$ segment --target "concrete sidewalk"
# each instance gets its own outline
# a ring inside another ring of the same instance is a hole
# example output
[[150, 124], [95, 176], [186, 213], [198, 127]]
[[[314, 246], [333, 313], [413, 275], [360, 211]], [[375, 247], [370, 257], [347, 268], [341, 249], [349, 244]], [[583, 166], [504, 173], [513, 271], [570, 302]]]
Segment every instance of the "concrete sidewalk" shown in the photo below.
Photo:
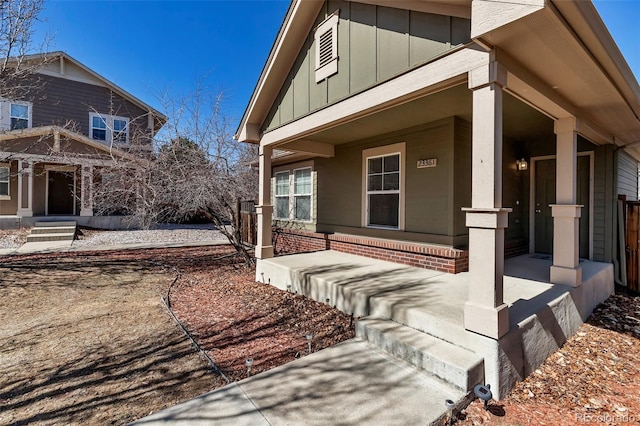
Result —
[[354, 339], [312, 354], [295, 361], [206, 394], [184, 403], [164, 410], [132, 423], [136, 425], [182, 425], [186, 426], [213, 425], [360, 425], [426, 425], [438, 422], [446, 414], [445, 399], [460, 401], [465, 397], [463, 392], [435, 379], [359, 340]]
[[192, 247], [198, 247], [229, 244], [228, 240], [214, 240], [212, 241], [180, 242], [131, 243], [123, 244], [108, 244], [85, 246], [74, 246], [72, 241], [54, 241], [32, 242], [26, 243], [19, 248], [5, 249], [0, 249], [0, 255], [26, 254], [35, 253], [69, 252], [92, 251], [108, 251], [165, 248]]

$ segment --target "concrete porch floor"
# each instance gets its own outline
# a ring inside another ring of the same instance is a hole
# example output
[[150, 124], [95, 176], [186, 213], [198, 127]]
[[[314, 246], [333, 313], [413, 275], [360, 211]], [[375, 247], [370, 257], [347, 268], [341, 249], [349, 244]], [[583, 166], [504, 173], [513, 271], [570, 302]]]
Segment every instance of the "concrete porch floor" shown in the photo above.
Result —
[[[463, 307], [468, 293], [468, 273], [452, 275], [331, 251], [324, 251], [260, 260], [257, 269], [257, 279], [285, 290], [302, 293], [357, 316], [388, 319], [387, 324], [402, 324], [449, 342], [445, 356], [449, 360], [455, 359], [458, 351], [475, 353], [484, 360], [484, 382], [489, 383], [496, 399], [500, 399], [516, 382], [529, 374], [575, 332], [594, 307], [613, 292], [613, 265], [591, 262], [582, 262], [584, 282], [579, 288], [548, 284], [550, 260], [524, 256], [506, 260], [505, 298], [510, 307], [511, 332], [498, 341], [466, 331], [463, 327]], [[446, 414], [444, 399], [451, 399], [463, 407], [468, 399], [465, 391], [415, 368], [367, 341], [357, 338], [307, 356], [293, 362], [214, 391], [137, 421], [136, 425], [177, 425], [244, 424], [250, 425], [327, 424], [415, 425], [440, 424]]]
[[485, 359], [485, 383], [491, 383], [495, 395], [499, 398], [507, 393], [515, 383], [530, 374], [552, 353], [573, 335], [596, 306], [607, 298], [614, 291], [613, 268], [611, 264], [582, 261], [583, 284], [576, 288], [549, 283], [549, 269], [552, 261], [544, 256], [530, 255], [505, 260], [504, 295], [505, 303], [509, 304], [510, 332], [498, 341], [465, 330], [463, 324], [463, 309], [468, 297], [469, 273], [450, 274], [407, 266], [334, 251], [324, 251], [286, 256], [258, 261], [256, 280], [274, 285], [281, 289], [301, 293], [318, 301], [329, 303], [344, 312], [359, 317], [370, 317], [390, 319], [476, 353]]

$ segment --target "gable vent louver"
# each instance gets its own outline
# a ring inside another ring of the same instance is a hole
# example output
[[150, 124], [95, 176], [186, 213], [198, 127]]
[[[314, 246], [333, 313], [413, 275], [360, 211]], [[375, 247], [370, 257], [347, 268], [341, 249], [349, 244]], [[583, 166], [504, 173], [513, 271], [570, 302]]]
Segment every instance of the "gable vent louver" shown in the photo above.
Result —
[[319, 62], [318, 66], [321, 67], [329, 63], [333, 58], [333, 49], [332, 45], [333, 37], [333, 32], [331, 28], [320, 36], [319, 47]]

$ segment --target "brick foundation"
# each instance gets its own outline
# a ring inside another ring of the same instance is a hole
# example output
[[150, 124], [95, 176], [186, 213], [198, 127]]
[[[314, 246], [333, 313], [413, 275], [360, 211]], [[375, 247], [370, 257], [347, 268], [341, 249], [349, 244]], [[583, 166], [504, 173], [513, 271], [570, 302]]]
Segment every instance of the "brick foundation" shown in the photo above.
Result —
[[468, 270], [468, 251], [449, 247], [429, 244], [372, 238], [343, 234], [329, 234], [279, 228], [274, 228], [273, 237], [274, 250], [276, 255], [300, 253], [327, 250], [332, 250], [428, 269], [450, 273], [460, 273]]
[[520, 238], [518, 239], [511, 239], [505, 241], [505, 248], [504, 255], [505, 259], [522, 255], [529, 253], [529, 243], [528, 239], [524, 238]]

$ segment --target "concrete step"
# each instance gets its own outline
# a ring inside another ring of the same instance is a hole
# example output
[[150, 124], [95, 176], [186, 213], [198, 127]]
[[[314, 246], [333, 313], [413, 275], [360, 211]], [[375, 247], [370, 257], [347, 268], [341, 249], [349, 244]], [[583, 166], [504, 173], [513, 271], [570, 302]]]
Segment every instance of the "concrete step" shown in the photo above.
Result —
[[55, 233], [35, 234], [31, 234], [27, 236], [27, 242], [32, 242], [55, 241], [68, 241], [73, 240], [75, 236], [75, 231], [70, 233]]
[[64, 226], [52, 227], [49, 226], [45, 227], [35, 227], [31, 229], [30, 233], [31, 235], [42, 234], [68, 233], [75, 233], [77, 227], [73, 226]]
[[468, 350], [409, 327], [390, 320], [371, 318], [363, 318], [356, 323], [356, 336], [369, 342], [388, 353], [464, 391], [471, 391], [476, 384], [484, 383], [484, 363], [483, 358]]
[[37, 221], [34, 226], [37, 228], [40, 227], [74, 227], [74, 229], [77, 225], [78, 224], [74, 221]]

